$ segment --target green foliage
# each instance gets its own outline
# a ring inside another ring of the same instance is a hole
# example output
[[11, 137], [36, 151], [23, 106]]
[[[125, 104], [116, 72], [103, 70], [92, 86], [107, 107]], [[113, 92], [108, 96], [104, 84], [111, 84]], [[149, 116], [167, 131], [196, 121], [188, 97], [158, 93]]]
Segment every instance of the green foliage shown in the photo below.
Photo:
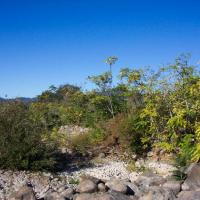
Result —
[[96, 128], [90, 129], [88, 133], [85, 133], [81, 135], [76, 135], [69, 138], [69, 142], [68, 140], [69, 145], [68, 147], [75, 151], [83, 154], [94, 147], [99, 144], [105, 139], [105, 135], [104, 131], [100, 128]]
[[[53, 163], [50, 156], [46, 156], [45, 152], [52, 152], [55, 142], [65, 146], [65, 138], [59, 135], [58, 131], [60, 126], [69, 124], [92, 128], [90, 133], [73, 139], [72, 146], [76, 151], [83, 152], [95, 145], [102, 143], [109, 145], [115, 145], [124, 149], [128, 149], [140, 155], [144, 155], [149, 150], [154, 147], [158, 147], [170, 152], [176, 153], [177, 157], [177, 166], [181, 167], [194, 161], [196, 162], [200, 160], [200, 74], [196, 67], [189, 65], [188, 55], [182, 55], [173, 63], [154, 71], [148, 69], [135, 69], [125, 68], [121, 69], [118, 77], [120, 81], [114, 85], [113, 81], [112, 66], [117, 62], [118, 58], [114, 56], [109, 57], [106, 61], [110, 69], [106, 72], [96, 76], [90, 76], [89, 79], [96, 87], [91, 91], [82, 91], [80, 87], [67, 84], [59, 87], [51, 86], [49, 89], [38, 96], [38, 100], [28, 105], [23, 105], [19, 103], [11, 104], [2, 104], [0, 108], [0, 133], [1, 145], [0, 150], [1, 162], [1, 166], [28, 169], [37, 169], [39, 165], [37, 162], [43, 163], [39, 166], [44, 166], [49, 161]], [[178, 175], [183, 178], [183, 174]], [[7, 155], [9, 159], [6, 161]], [[47, 157], [51, 159], [43, 159]]]
[[73, 177], [69, 179], [69, 184], [76, 185], [78, 185], [80, 181], [78, 180], [80, 179], [73, 178]]
[[39, 120], [35, 120], [31, 119], [29, 112], [29, 107], [19, 102], [10, 102], [8, 103], [2, 103], [0, 109], [0, 167], [3, 168], [18, 169], [27, 170], [50, 170], [54, 169], [55, 164], [54, 153], [56, 149], [56, 143], [50, 141], [46, 142], [42, 140], [42, 135], [47, 131], [43, 125]]
[[91, 142], [89, 134], [84, 134], [82, 135], [74, 136], [71, 138], [70, 139], [69, 148], [72, 149], [72, 150], [80, 153], [83, 154], [87, 152], [91, 146]]
[[179, 145], [180, 146], [180, 150], [177, 157], [177, 162], [178, 162], [180, 166], [188, 166], [190, 163], [192, 159], [192, 155], [194, 150], [194, 136], [192, 134], [189, 134], [185, 135], [183, 139], [181, 141]]
[[195, 140], [194, 144], [195, 146], [194, 145], [194, 150], [192, 154], [192, 161], [198, 162], [200, 159], [200, 125], [198, 122], [196, 125], [195, 136], [194, 140]]
[[193, 141], [194, 136], [190, 134], [189, 134], [185, 136], [180, 143], [180, 150], [175, 160], [175, 166], [177, 169], [173, 172], [173, 176], [177, 179], [180, 180], [184, 180], [186, 178], [186, 174], [185, 171], [191, 162], [192, 158], [192, 156], [194, 149], [194, 139]]

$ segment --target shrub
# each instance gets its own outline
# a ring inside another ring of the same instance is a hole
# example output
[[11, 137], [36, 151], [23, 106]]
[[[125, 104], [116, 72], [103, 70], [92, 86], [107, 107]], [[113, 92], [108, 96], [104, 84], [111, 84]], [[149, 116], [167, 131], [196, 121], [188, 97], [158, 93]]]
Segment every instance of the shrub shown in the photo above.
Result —
[[54, 169], [55, 161], [54, 156], [53, 156], [56, 149], [56, 144], [52, 142], [46, 142], [42, 140], [42, 134], [46, 132], [46, 130], [40, 121], [37, 121], [30, 118], [29, 113], [29, 107], [19, 102], [11, 102], [7, 103], [2, 103], [0, 109], [0, 167], [3, 168], [15, 169], [26, 170], [50, 170]]
[[72, 149], [72, 150], [83, 154], [87, 152], [87, 150], [91, 149], [97, 145], [98, 144], [102, 143], [105, 137], [105, 135], [104, 131], [100, 128], [92, 128], [86, 133], [78, 135], [72, 136], [69, 138], [68, 139], [68, 148]]
[[192, 158], [192, 156], [194, 149], [194, 142], [193, 138], [194, 136], [190, 134], [189, 134], [185, 136], [180, 143], [180, 149], [175, 160], [175, 164], [176, 170], [173, 171], [173, 176], [178, 180], [184, 180], [186, 178], [186, 174], [185, 171], [191, 162]]
[[91, 144], [90, 135], [86, 133], [85, 134], [74, 136], [70, 139], [69, 145], [69, 149], [70, 148], [74, 151], [78, 152], [82, 154], [86, 153], [89, 148], [91, 148]]
[[109, 134], [107, 139], [109, 144], [115, 144], [119, 145], [122, 149], [127, 149], [139, 155], [143, 154], [144, 153], [149, 150], [151, 145], [149, 140], [147, 136], [145, 136], [145, 126], [142, 125], [143, 122], [136, 116], [130, 115], [119, 114], [114, 118], [108, 121], [107, 124], [106, 129]]

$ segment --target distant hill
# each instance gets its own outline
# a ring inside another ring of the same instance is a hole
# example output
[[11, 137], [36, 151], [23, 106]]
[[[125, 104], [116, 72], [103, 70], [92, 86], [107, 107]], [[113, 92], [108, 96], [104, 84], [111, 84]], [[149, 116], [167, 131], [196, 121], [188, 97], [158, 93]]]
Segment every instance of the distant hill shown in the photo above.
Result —
[[5, 99], [0, 97], [0, 102], [6, 101], [5, 100]]
[[33, 98], [21, 97], [8, 99], [2, 98], [0, 96], [0, 102], [13, 101], [17, 101], [15, 100], [21, 101], [25, 103], [29, 103], [33, 102], [37, 100], [37, 98]]

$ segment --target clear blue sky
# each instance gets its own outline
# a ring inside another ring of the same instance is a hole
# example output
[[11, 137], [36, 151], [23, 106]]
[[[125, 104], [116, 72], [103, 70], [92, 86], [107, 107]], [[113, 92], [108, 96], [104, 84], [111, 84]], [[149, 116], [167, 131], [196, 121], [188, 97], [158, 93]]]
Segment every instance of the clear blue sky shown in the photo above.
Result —
[[172, 61], [179, 54], [185, 52], [190, 52], [193, 58], [192, 62], [197, 62], [200, 58], [200, 0], [108, 0], [0, 0], [0, 97], [6, 94], [10, 97], [23, 96], [32, 97], [46, 89], [52, 84], [57, 85], [65, 83], [70, 83], [79, 85], [85, 87], [91, 87], [84, 84], [87, 76], [105, 71], [107, 67], [104, 63], [105, 58], [111, 55], [119, 56], [119, 61], [116, 65], [114, 71], [115, 75], [123, 66], [136, 67], [151, 65], [154, 68]]

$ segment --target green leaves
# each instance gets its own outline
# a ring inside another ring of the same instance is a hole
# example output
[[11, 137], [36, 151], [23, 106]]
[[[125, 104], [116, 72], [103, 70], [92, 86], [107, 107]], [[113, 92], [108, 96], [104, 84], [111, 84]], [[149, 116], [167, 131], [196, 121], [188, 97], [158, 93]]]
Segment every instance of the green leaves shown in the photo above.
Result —
[[17, 169], [28, 170], [50, 170], [54, 169], [55, 160], [53, 154], [56, 149], [56, 143], [49, 143], [49, 140], [47, 143], [42, 140], [42, 136], [48, 131], [40, 120], [40, 118], [32, 118], [30, 113], [29, 106], [23, 104], [19, 102], [10, 102], [6, 103], [2, 103], [0, 109], [0, 167], [3, 168]]
[[110, 86], [112, 82], [112, 76], [110, 72], [106, 72], [100, 75], [94, 76], [90, 76], [87, 78], [97, 86], [99, 91], [104, 92], [109, 88], [110, 88]]

